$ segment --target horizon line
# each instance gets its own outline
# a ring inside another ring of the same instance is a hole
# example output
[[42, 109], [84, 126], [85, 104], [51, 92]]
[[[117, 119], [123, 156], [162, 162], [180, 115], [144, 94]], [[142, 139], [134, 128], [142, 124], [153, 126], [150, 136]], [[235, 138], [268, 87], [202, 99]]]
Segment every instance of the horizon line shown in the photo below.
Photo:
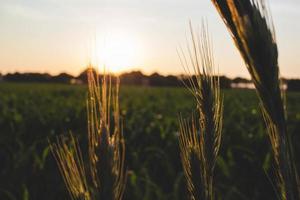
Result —
[[[17, 70], [3, 73], [0, 71], [0, 75], [3, 76], [7, 75], [8, 74], [13, 74], [17, 73], [24, 74], [29, 73], [44, 74], [48, 74], [51, 76], [57, 76], [64, 73], [67, 74], [68, 74], [74, 77], [77, 77], [87, 69], [87, 67], [86, 67], [77, 74], [75, 76], [75, 73], [67, 72], [67, 70], [60, 70], [62, 71], [56, 73], [52, 73], [46, 70], [44, 71], [21, 70]], [[158, 71], [155, 71], [148, 73], [141, 69], [133, 69], [129, 70], [125, 70], [118, 72], [107, 72], [112, 75], [120, 76], [127, 73], [137, 72], [141, 72], [142, 74], [146, 76], [150, 76], [154, 74], [158, 74], [162, 76], [189, 76], [189, 74], [183, 72], [181, 73], [162, 73]], [[222, 77], [222, 76], [226, 77], [230, 79], [241, 78], [249, 80], [251, 80], [251, 77], [239, 76], [240, 75], [234, 76], [229, 76], [226, 74], [216, 74], [218, 73], [214, 74], [214, 75]], [[290, 77], [292, 76], [280, 76], [280, 79], [300, 79], [300, 76]], [[99, 68], [98, 71], [100, 72]], [[103, 73], [98, 73], [101, 74]]]

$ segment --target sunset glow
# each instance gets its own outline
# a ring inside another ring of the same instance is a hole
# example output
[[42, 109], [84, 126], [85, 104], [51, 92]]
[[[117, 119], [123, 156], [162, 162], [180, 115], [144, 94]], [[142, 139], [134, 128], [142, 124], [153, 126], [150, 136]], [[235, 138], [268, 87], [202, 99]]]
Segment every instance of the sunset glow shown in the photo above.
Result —
[[[214, 56], [219, 69], [219, 73], [231, 77], [241, 76], [251, 78], [223, 22], [211, 2], [195, 0], [188, 1], [172, 0], [159, 1], [155, 0], [146, 1], [134, 0], [112, 0], [108, 1], [102, 0], [97, 1], [91, 0], [76, 0], [74, 4], [67, 0], [22, 1], [14, 0], [0, 2], [0, 10], [1, 16], [0, 25], [2, 29], [0, 41], [0, 74], [19, 72], [40, 72], [54, 74], [65, 72], [76, 75], [83, 71], [89, 61], [101, 66], [106, 65], [112, 72], [117, 73], [134, 70], [140, 70], [147, 74], [157, 72], [165, 75], [169, 74], [178, 75], [184, 72], [178, 58], [177, 52], [178, 44], [184, 45], [188, 29], [188, 21], [191, 20], [195, 28], [202, 22], [203, 18], [207, 19], [208, 25], [213, 42]], [[299, 60], [300, 54], [298, 50], [300, 45], [299, 35], [300, 27], [297, 20], [300, 16], [300, 0], [270, 0], [270, 6], [274, 22], [279, 52], [279, 63], [281, 75], [288, 78], [296, 78], [300, 76]], [[93, 48], [95, 53], [90, 53]]]
[[138, 43], [137, 39], [133, 37], [129, 34], [121, 33], [118, 34], [114, 33], [108, 35], [110, 36], [102, 38], [103, 36], [101, 35], [96, 38], [95, 44], [96, 46], [94, 51], [92, 54], [92, 62], [101, 68], [105, 66], [107, 70], [113, 73], [119, 73], [130, 70], [133, 66], [137, 65], [137, 61], [141, 58], [141, 48]]

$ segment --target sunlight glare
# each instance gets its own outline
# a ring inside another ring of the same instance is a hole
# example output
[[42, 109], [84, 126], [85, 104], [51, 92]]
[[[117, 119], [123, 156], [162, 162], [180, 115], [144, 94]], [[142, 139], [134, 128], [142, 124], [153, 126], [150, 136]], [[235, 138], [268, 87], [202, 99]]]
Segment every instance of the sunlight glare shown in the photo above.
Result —
[[104, 65], [108, 72], [116, 73], [117, 74], [121, 72], [129, 70], [137, 64], [137, 60], [139, 56], [138, 45], [137, 39], [128, 34], [121, 33], [117, 34], [110, 34], [109, 37], [106, 37], [101, 40], [98, 39], [95, 43], [96, 47], [95, 46], [96, 51], [94, 57], [94, 59], [99, 67], [102, 68]]

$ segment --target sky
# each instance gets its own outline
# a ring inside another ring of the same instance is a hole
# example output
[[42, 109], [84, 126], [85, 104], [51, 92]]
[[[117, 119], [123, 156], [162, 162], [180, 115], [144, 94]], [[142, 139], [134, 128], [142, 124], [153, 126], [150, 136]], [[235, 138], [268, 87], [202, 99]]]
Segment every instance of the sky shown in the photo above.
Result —
[[[217, 13], [210, 0], [79, 0], [0, 0], [0, 73], [17, 72], [44, 72], [55, 74], [65, 72], [75, 75], [79, 74], [90, 61], [101, 66], [105, 64], [113, 71], [119, 72], [135, 70], [140, 70], [147, 74], [158, 72], [162, 74], [180, 74], [184, 72], [179, 60], [176, 49], [185, 44], [189, 29], [188, 22], [192, 20], [193, 26], [197, 29], [203, 20], [207, 21], [210, 34], [213, 44], [214, 60], [220, 74], [232, 77], [240, 76], [249, 78], [246, 68], [225, 26]], [[300, 37], [300, 0], [269, 0], [274, 22], [279, 51], [279, 62], [281, 75], [287, 78], [300, 78]]]

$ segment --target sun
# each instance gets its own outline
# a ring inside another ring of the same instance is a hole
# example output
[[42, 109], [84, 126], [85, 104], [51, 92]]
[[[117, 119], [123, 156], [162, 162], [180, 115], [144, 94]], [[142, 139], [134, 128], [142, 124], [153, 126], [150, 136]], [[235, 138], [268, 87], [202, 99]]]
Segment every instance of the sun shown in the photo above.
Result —
[[129, 34], [119, 32], [118, 34], [110, 34], [106, 37], [101, 40], [98, 39], [95, 43], [96, 45], [95, 50], [96, 48], [94, 59], [100, 68], [104, 66], [108, 71], [117, 74], [129, 70], [133, 67], [137, 65], [138, 59], [140, 55], [139, 47], [139, 43], [136, 38]]

